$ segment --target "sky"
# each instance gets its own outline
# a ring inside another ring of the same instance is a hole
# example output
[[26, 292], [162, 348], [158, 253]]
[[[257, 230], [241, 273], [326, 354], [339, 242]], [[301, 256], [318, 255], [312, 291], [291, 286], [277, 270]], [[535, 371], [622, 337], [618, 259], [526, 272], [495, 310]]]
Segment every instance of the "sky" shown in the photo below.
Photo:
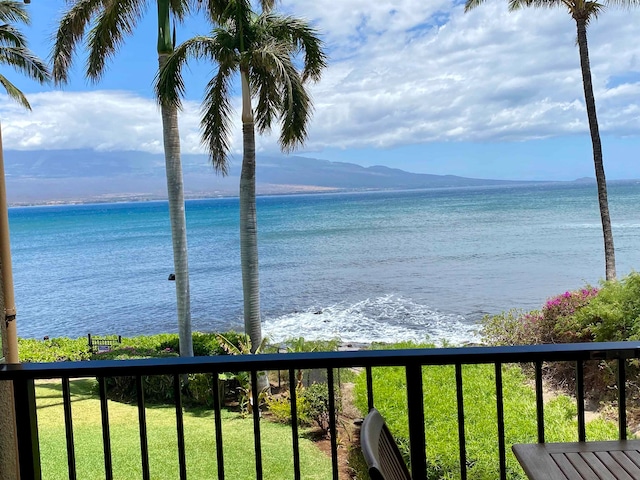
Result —
[[[491, 0], [464, 14], [464, 2], [448, 0], [312, 0], [281, 0], [278, 10], [308, 19], [321, 34], [329, 59], [321, 80], [310, 87], [315, 108], [306, 145], [294, 154], [364, 165], [384, 165], [417, 173], [450, 174], [481, 178], [537, 180], [569, 180], [594, 176], [592, 155], [576, 41], [575, 23], [565, 9], [526, 9], [509, 13], [506, 0]], [[26, 93], [34, 111], [28, 112], [0, 94], [0, 115], [5, 149], [31, 150], [54, 149], [138, 150], [162, 154], [161, 122], [152, 87], [157, 67], [155, 2], [151, 1], [144, 18], [110, 63], [101, 81], [93, 85], [83, 77], [84, 51], [79, 49], [69, 83], [63, 87], [41, 86], [4, 67], [2, 73]], [[592, 73], [607, 179], [640, 178], [640, 29], [640, 10], [609, 7], [588, 29]], [[215, 70], [214, 64], [189, 62], [186, 98], [180, 120], [183, 153], [204, 153], [200, 143], [199, 108], [204, 86]], [[33, 25], [24, 28], [33, 51], [48, 60], [53, 32], [66, 2], [62, 0], [33, 0], [28, 7]], [[178, 43], [211, 30], [204, 20], [196, 17], [177, 27]], [[277, 128], [269, 135], [257, 138], [258, 156], [278, 154]], [[237, 162], [241, 154], [240, 113], [236, 108], [232, 153]]]

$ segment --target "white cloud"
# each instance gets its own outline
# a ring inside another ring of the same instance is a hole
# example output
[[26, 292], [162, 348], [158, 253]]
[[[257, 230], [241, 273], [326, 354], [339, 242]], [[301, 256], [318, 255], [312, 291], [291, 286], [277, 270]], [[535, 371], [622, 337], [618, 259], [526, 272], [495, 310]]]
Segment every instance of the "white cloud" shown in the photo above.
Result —
[[[514, 141], [585, 133], [587, 128], [578, 53], [575, 43], [575, 23], [563, 9], [507, 11], [505, 0], [489, 1], [467, 14], [450, 0], [383, 0], [375, 2], [360, 0], [282, 1], [285, 11], [309, 18], [322, 31], [330, 52], [330, 62], [321, 82], [312, 86], [315, 108], [307, 149], [366, 147], [386, 147], [436, 141]], [[162, 152], [160, 111], [152, 100], [131, 93], [114, 91], [74, 92], [55, 92], [28, 95], [35, 111], [28, 113], [4, 100], [0, 111], [6, 148], [64, 148], [132, 149]], [[636, 41], [640, 10], [609, 10], [590, 25], [589, 36], [592, 71], [601, 132], [612, 135], [637, 136], [640, 132], [640, 81], [612, 85], [609, 79], [640, 72], [640, 43]], [[199, 108], [196, 101], [187, 102], [180, 118], [184, 152], [202, 152], [199, 140]], [[258, 149], [276, 151], [276, 133], [259, 139]], [[240, 150], [240, 127], [234, 126], [233, 153]], [[189, 92], [199, 99], [202, 92]]]

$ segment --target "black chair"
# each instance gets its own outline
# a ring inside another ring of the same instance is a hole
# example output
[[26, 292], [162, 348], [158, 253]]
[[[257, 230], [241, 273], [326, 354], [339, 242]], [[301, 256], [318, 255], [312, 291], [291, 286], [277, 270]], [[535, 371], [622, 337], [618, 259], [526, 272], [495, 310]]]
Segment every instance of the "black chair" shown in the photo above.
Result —
[[411, 475], [404, 461], [401, 453], [383, 418], [374, 407], [365, 418], [362, 424], [360, 436], [361, 448], [366, 462], [369, 468], [369, 473], [371, 480], [411, 480]]

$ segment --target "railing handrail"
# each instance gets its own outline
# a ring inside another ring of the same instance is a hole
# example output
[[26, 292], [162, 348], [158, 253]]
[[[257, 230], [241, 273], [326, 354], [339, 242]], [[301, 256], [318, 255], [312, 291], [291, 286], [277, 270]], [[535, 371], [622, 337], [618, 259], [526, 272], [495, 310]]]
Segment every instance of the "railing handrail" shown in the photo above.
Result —
[[247, 355], [226, 355], [202, 357], [180, 357], [143, 359], [10, 364], [0, 365], [0, 380], [18, 380], [72, 377], [156, 375], [256, 370], [284, 370], [292, 367], [304, 369], [379, 366], [438, 365], [505, 363], [520, 363], [542, 361], [566, 361], [630, 358], [640, 357], [640, 341], [623, 341], [617, 342], [533, 345], [492, 347], [484, 346], [393, 350], [370, 350]]

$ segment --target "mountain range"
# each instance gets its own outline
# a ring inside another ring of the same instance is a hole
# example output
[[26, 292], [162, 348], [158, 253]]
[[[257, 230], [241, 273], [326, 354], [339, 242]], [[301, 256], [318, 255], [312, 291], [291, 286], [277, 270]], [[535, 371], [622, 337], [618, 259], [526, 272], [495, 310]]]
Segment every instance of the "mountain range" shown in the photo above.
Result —
[[[8, 201], [12, 205], [33, 204], [165, 199], [166, 194], [164, 155], [132, 151], [114, 152], [99, 152], [91, 150], [53, 150], [27, 151], [7, 150], [4, 154]], [[383, 166], [363, 167], [355, 164], [295, 156], [265, 156], [257, 154], [256, 188], [258, 194], [302, 193], [374, 189], [413, 189], [505, 185], [525, 182], [469, 178], [450, 175], [417, 174]], [[185, 190], [185, 198], [197, 198], [238, 195], [239, 186], [240, 161], [232, 158], [228, 176], [224, 177], [215, 173], [205, 155], [183, 155], [182, 159]]]

